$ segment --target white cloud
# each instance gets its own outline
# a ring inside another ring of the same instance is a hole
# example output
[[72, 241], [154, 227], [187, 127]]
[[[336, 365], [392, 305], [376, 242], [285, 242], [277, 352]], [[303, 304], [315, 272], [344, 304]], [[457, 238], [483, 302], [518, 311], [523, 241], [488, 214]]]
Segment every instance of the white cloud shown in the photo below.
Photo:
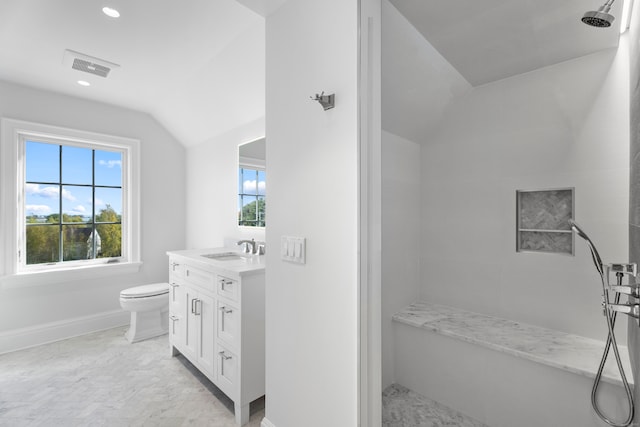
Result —
[[107, 161], [103, 160], [99, 160], [98, 164], [102, 166], [105, 166], [109, 168], [113, 168], [117, 166], [119, 168], [121, 168], [121, 160], [109, 160]]
[[51, 212], [51, 208], [49, 206], [45, 205], [26, 205], [25, 208], [27, 215], [47, 215]]
[[[41, 188], [39, 184], [25, 184], [25, 188], [26, 194], [48, 198], [58, 198], [59, 194], [59, 187], [53, 187], [53, 186]], [[76, 199], [69, 190], [63, 189], [62, 194], [62, 198], [69, 201], [75, 201]]]
[[258, 182], [255, 180], [247, 180], [243, 182], [243, 192], [246, 193], [255, 193], [256, 191], [256, 184], [261, 193], [264, 193], [266, 186], [266, 185], [265, 181], [262, 181]]
[[78, 205], [72, 209], [72, 212], [82, 214], [86, 212], [86, 208], [82, 205]]
[[102, 199], [96, 198], [95, 199], [95, 205], [97, 206], [101, 206], [105, 205], [105, 203]]

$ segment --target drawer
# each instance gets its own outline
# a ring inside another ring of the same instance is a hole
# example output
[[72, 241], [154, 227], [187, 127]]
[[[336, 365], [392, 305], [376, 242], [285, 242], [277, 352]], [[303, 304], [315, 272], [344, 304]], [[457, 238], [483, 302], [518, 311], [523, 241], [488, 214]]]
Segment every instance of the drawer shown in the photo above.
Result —
[[213, 273], [188, 265], [184, 265], [184, 279], [186, 283], [193, 285], [198, 286], [206, 290], [213, 292], [215, 291], [215, 277]]
[[184, 264], [180, 263], [178, 260], [174, 259], [170, 259], [169, 264], [169, 273], [170, 281], [172, 277], [178, 279], [182, 277], [183, 276]]
[[229, 349], [222, 345], [218, 345], [217, 364], [217, 374], [218, 382], [216, 383], [223, 392], [229, 396], [232, 400], [236, 398], [238, 366], [239, 362], [235, 353], [230, 351]]
[[223, 276], [217, 275], [217, 289], [218, 295], [220, 295], [231, 300], [237, 301], [239, 292], [239, 283], [237, 280], [233, 279]]
[[184, 311], [185, 303], [185, 293], [183, 285], [179, 282], [170, 280], [169, 285], [169, 309], [171, 313], [181, 313]]
[[240, 310], [234, 306], [219, 300], [217, 301], [217, 337], [236, 349], [239, 347], [240, 314]]

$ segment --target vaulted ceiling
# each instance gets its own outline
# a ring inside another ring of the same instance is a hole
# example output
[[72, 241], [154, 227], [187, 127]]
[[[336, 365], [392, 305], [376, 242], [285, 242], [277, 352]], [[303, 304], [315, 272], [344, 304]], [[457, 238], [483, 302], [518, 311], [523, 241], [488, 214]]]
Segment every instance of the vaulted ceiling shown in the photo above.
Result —
[[[184, 145], [195, 145], [265, 116], [265, 17], [288, 0], [192, 0], [170, 1], [146, 0], [1, 0], [0, 5], [0, 79], [39, 88], [113, 104], [150, 113]], [[475, 86], [615, 46], [618, 42], [618, 25], [606, 30], [588, 27], [578, 20], [585, 11], [597, 9], [600, 4], [591, 0], [461, 0], [449, 1], [427, 0], [392, 0], [390, 1], [465, 80]], [[118, 64], [106, 79], [72, 69], [62, 59], [66, 48]], [[121, 18], [115, 19], [105, 16], [100, 9], [107, 4], [121, 11]], [[612, 11], [620, 20], [622, 0], [617, 0]], [[77, 85], [77, 80], [87, 80], [92, 86], [84, 87]], [[404, 82], [396, 82], [400, 90]]]
[[[1, 0], [0, 5], [0, 79], [39, 88], [113, 104], [150, 113], [160, 122], [184, 145], [193, 145], [264, 116], [265, 69], [264, 17], [235, 0], [191, 0], [169, 1], [147, 0]], [[62, 62], [66, 48], [120, 65], [105, 78], [79, 71]], [[121, 11], [120, 19], [109, 18], [102, 13], [102, 6], [108, 5]], [[245, 0], [249, 6], [263, 6], [259, 0]], [[88, 81], [92, 86], [84, 87], [77, 84], [78, 79]]]
[[623, 0], [615, 1], [611, 13], [618, 18], [610, 28], [596, 28], [585, 25], [580, 19], [587, 10], [595, 10], [604, 2], [600, 0], [467, 0], [444, 1], [436, 0], [391, 0], [391, 2], [409, 21], [468, 82], [475, 86], [526, 72], [616, 46], [618, 42]]

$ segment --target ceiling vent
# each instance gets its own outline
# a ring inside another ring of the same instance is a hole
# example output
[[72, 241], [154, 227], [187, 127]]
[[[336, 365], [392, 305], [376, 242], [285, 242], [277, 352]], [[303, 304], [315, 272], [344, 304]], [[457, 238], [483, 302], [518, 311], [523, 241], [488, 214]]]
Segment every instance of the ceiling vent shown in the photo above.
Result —
[[67, 49], [64, 53], [63, 62], [64, 66], [69, 66], [73, 69], [106, 78], [113, 69], [119, 67], [119, 65], [99, 58], [94, 57], [71, 50]]

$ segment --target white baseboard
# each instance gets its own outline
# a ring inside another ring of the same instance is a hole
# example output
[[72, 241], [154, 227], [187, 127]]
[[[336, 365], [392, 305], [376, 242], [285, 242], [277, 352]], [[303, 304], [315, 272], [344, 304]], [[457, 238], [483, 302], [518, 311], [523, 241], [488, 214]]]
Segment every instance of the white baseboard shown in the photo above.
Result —
[[269, 421], [266, 417], [264, 417], [261, 422], [260, 427], [275, 427], [275, 425]]
[[130, 312], [119, 309], [93, 315], [73, 318], [4, 332], [0, 332], [0, 354], [6, 353], [78, 336], [129, 324], [130, 318]]

